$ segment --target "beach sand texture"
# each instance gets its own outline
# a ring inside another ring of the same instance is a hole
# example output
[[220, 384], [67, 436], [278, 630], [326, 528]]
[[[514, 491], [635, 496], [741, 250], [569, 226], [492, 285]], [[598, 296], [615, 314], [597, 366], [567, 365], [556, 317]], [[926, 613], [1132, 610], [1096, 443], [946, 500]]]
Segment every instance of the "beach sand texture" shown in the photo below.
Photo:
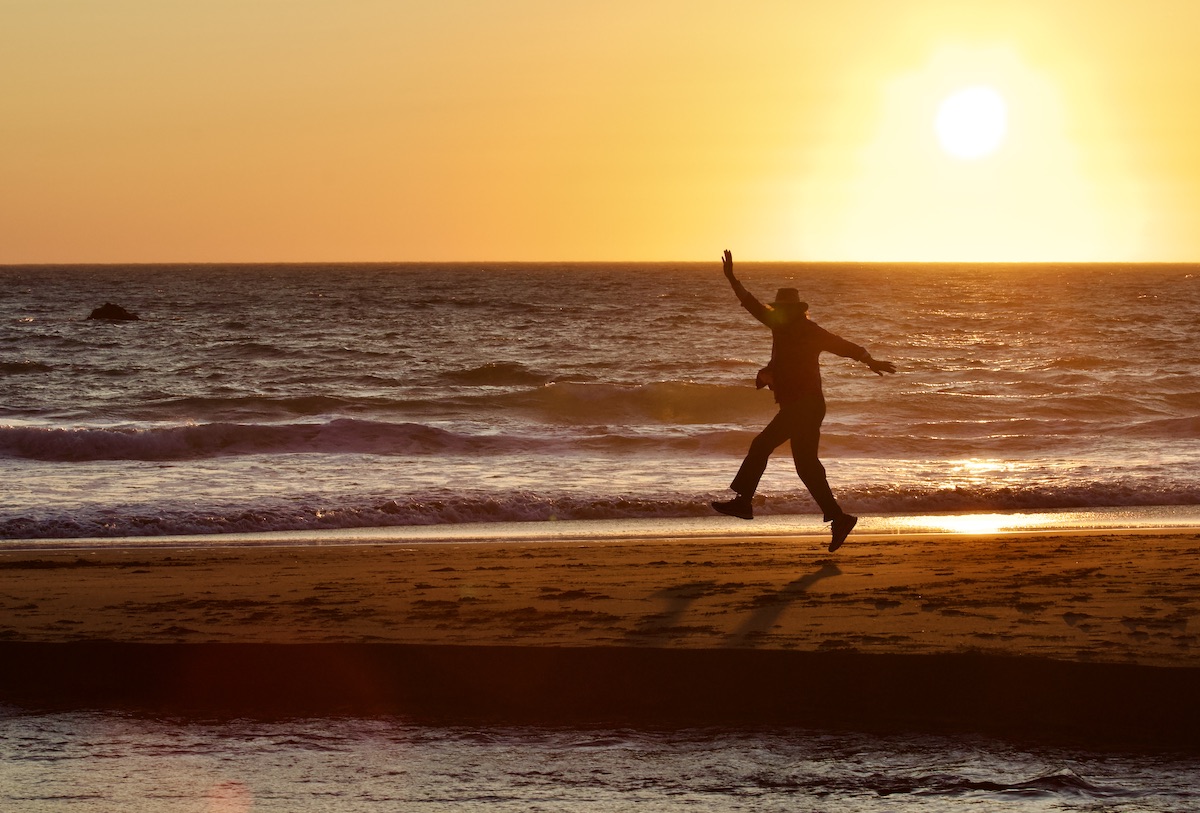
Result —
[[0, 640], [14, 642], [265, 643], [379, 643], [468, 646], [717, 648], [915, 654], [979, 652], [1077, 661], [1199, 667], [1200, 658], [1200, 532], [1138, 532], [1012, 533], [992, 536], [932, 535], [858, 537], [833, 556], [814, 538], [738, 538], [555, 542], [282, 547], [154, 548], [0, 552]]

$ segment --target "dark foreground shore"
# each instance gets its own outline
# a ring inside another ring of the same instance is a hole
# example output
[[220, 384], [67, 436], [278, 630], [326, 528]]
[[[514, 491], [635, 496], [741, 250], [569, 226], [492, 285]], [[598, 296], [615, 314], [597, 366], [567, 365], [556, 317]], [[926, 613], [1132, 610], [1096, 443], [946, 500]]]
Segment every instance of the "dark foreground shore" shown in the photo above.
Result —
[[331, 545], [215, 548], [153, 546], [83, 550], [0, 550], [0, 706], [142, 709], [157, 714], [240, 716], [396, 714], [416, 719], [561, 725], [790, 725], [868, 729], [978, 732], [1115, 747], [1200, 747], [1200, 529], [1158, 532], [1049, 532], [968, 536], [857, 536], [833, 557], [811, 538], [698, 538], [520, 543]]
[[570, 726], [799, 726], [923, 732], [972, 732], [1046, 742], [1076, 742], [1090, 747], [1200, 749], [1200, 669], [1072, 662], [1039, 658], [969, 654], [911, 655], [711, 649], [692, 650], [619, 647], [562, 648], [361, 644], [146, 644], [105, 642], [37, 643], [0, 643], [0, 694], [5, 702], [31, 708], [109, 708], [177, 716], [270, 718], [319, 715], [399, 715], [418, 722]]

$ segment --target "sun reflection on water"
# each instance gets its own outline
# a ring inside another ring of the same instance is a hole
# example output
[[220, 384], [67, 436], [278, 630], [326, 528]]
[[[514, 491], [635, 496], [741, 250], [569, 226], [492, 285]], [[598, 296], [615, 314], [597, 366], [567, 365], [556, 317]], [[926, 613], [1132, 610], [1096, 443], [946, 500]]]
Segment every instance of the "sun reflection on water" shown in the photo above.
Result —
[[982, 513], [978, 514], [932, 515], [899, 517], [892, 518], [889, 523], [898, 530], [918, 530], [922, 532], [968, 534], [991, 534], [1035, 529], [1054, 526], [1061, 527], [1063, 517], [1048, 513], [1018, 514]]

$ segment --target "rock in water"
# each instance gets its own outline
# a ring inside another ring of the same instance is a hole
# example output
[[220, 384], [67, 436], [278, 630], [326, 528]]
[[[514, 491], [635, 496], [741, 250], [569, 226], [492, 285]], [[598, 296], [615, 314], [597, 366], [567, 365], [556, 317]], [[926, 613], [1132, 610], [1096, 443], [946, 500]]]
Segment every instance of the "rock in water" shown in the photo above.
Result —
[[124, 307], [111, 303], [107, 303], [101, 307], [94, 309], [87, 319], [102, 320], [139, 320], [138, 314], [127, 311]]

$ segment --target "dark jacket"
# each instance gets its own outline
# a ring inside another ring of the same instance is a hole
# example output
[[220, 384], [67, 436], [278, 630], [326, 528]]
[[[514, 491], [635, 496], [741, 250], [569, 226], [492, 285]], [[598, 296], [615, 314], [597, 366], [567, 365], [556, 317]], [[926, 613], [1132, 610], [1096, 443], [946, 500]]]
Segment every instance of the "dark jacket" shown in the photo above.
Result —
[[771, 329], [773, 338], [771, 360], [768, 366], [773, 381], [772, 386], [776, 402], [783, 405], [811, 396], [823, 397], [819, 361], [820, 352], [829, 352], [863, 362], [870, 357], [867, 350], [828, 331], [808, 319], [803, 307], [792, 307], [787, 305], [771, 306], [761, 303], [735, 279], [730, 279], [731, 284], [741, 304], [757, 319]]

